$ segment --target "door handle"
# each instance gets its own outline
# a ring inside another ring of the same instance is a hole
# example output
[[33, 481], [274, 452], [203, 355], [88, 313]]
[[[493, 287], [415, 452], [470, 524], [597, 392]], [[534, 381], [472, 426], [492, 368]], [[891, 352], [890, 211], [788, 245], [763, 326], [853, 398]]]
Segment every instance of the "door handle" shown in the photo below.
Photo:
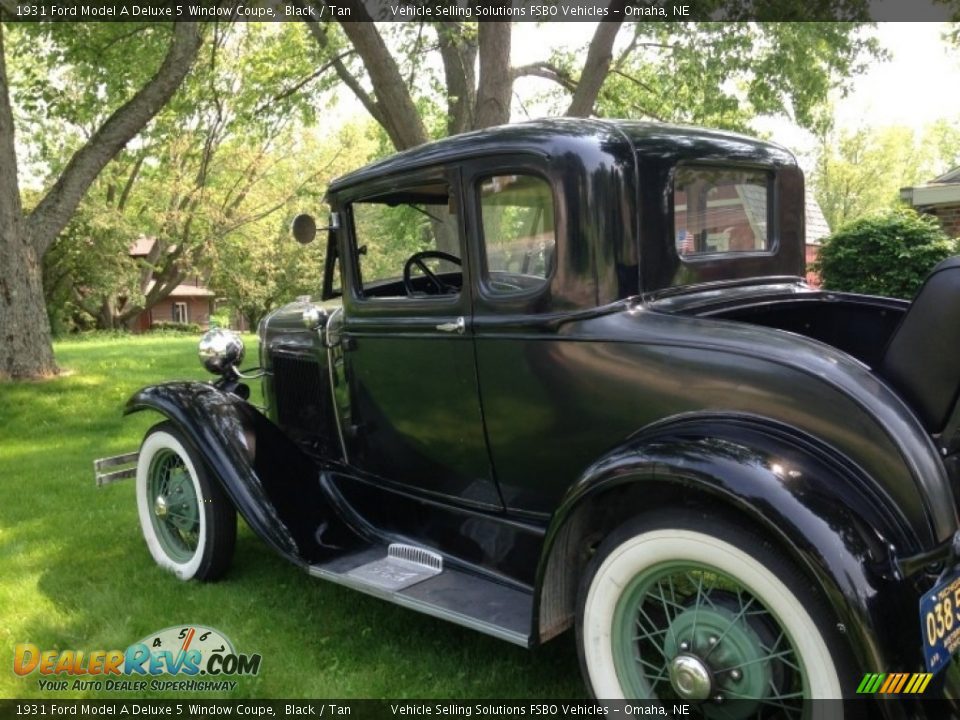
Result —
[[442, 323], [436, 326], [436, 329], [445, 332], [455, 332], [458, 334], [464, 334], [466, 325], [464, 316], [460, 316], [453, 322]]

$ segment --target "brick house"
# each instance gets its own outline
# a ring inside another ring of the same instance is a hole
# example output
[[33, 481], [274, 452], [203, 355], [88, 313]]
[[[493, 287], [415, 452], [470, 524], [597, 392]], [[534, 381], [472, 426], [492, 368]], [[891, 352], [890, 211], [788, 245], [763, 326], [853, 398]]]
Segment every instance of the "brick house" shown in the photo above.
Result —
[[957, 167], [923, 185], [904, 188], [900, 191], [901, 199], [919, 211], [937, 217], [943, 229], [948, 236], [955, 238], [960, 237], [960, 167]]
[[[191, 276], [175, 287], [169, 295], [151, 308], [144, 311], [132, 321], [130, 327], [135, 332], [143, 332], [148, 330], [157, 322], [195, 323], [203, 329], [208, 329], [210, 316], [214, 312], [215, 294], [205, 287], [200, 277]], [[146, 259], [150, 254], [156, 242], [155, 238], [142, 237], [130, 246], [130, 257]], [[154, 287], [152, 279], [144, 290], [146, 294]]]

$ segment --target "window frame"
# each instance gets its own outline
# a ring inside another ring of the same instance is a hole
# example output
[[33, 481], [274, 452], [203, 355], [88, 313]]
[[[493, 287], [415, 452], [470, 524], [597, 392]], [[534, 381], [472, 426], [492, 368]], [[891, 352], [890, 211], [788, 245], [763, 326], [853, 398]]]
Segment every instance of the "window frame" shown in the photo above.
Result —
[[[778, 253], [780, 242], [780, 227], [779, 223], [780, 209], [777, 175], [777, 168], [762, 164], [733, 162], [718, 160], [680, 161], [670, 170], [666, 200], [668, 204], [667, 224], [671, 234], [670, 244], [671, 250], [679, 261], [685, 264], [695, 264], [707, 262], [722, 262], [733, 261], [739, 258], [760, 257], [772, 257]], [[753, 172], [762, 173], [766, 178], [767, 195], [766, 202], [767, 247], [765, 249], [701, 252], [689, 254], [681, 254], [676, 247], [676, 180], [678, 172], [682, 170], [695, 170], [699, 168], [712, 171], [725, 170], [732, 172]]]
[[[441, 311], [445, 308], [457, 308], [468, 298], [470, 279], [468, 253], [465, 229], [465, 218], [459, 168], [446, 166], [415, 169], [400, 175], [391, 175], [373, 182], [366, 182], [338, 193], [337, 206], [341, 216], [341, 227], [338, 231], [342, 238], [338, 255], [344, 282], [349, 286], [345, 294], [341, 286], [341, 296], [359, 310], [364, 308], [392, 310], [402, 314], [404, 308], [413, 309], [427, 307]], [[354, 204], [393, 192], [400, 192], [408, 188], [439, 182], [446, 184], [449, 198], [455, 203], [457, 231], [461, 263], [462, 285], [459, 293], [446, 295], [400, 296], [368, 296], [364, 294], [359, 255], [360, 239], [357, 235], [353, 208]]]
[[[557, 273], [561, 240], [559, 195], [554, 180], [541, 169], [522, 164], [507, 164], [485, 171], [475, 172], [471, 178], [471, 193], [474, 204], [476, 220], [476, 239], [478, 264], [477, 279], [478, 290], [485, 300], [493, 302], [512, 302], [533, 299], [543, 294], [549, 290]], [[496, 176], [521, 175], [541, 179], [550, 190], [553, 209], [554, 257], [549, 272], [538, 287], [523, 290], [507, 292], [495, 290], [489, 285], [490, 275], [485, 228], [483, 221], [483, 200], [481, 186], [483, 182]]]

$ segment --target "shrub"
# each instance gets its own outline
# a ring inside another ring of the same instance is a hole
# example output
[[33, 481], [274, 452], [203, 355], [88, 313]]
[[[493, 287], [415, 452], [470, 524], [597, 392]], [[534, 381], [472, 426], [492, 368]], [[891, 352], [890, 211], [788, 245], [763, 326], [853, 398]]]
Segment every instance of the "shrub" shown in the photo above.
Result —
[[949, 239], [941, 229], [935, 218], [920, 214], [910, 209], [899, 209], [883, 215], [858, 219], [843, 226], [823, 242], [813, 267], [821, 276], [824, 288], [859, 293], [911, 299], [928, 273], [936, 263], [957, 252], [957, 241]]
[[193, 334], [200, 333], [201, 329], [199, 325], [195, 323], [183, 323], [171, 321], [154, 321], [151, 326], [151, 331], [172, 332], [192, 333]]

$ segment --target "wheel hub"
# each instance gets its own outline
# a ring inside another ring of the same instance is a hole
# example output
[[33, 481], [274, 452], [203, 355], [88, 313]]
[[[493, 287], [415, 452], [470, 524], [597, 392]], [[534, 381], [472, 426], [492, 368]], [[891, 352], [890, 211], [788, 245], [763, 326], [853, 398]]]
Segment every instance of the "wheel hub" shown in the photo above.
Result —
[[681, 653], [671, 661], [669, 669], [670, 682], [677, 693], [682, 699], [694, 701], [702, 701], [710, 697], [713, 686], [713, 680], [711, 671], [701, 659], [689, 653]]
[[159, 495], [155, 498], [154, 505], [154, 512], [157, 518], [162, 519], [166, 517], [169, 511], [169, 502], [163, 495]]

